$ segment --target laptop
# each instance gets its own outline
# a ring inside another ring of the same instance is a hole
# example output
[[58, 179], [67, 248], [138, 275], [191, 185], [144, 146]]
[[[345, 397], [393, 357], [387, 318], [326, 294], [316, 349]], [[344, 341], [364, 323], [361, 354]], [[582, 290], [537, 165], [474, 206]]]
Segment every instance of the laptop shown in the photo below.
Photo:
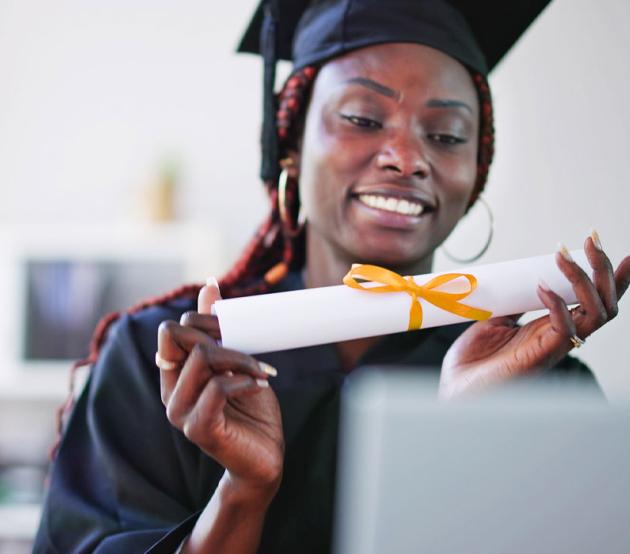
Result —
[[343, 391], [334, 545], [335, 554], [496, 554], [557, 554], [630, 553], [630, 406], [612, 406], [581, 387], [526, 383], [466, 400], [439, 403], [436, 399], [437, 383], [422, 377], [424, 372], [372, 370], [350, 378]]

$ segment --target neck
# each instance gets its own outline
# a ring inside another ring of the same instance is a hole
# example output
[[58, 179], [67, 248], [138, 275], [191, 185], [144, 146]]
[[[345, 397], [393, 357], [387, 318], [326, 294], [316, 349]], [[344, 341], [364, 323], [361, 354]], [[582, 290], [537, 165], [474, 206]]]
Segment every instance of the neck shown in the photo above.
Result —
[[306, 231], [306, 259], [304, 275], [305, 288], [311, 288], [335, 285], [339, 285], [353, 263], [370, 263], [383, 266], [402, 275], [416, 275], [430, 273], [432, 269], [433, 257], [432, 252], [423, 258], [404, 264], [394, 264], [372, 260], [358, 260], [349, 253], [336, 248], [316, 233], [310, 232], [307, 226]]

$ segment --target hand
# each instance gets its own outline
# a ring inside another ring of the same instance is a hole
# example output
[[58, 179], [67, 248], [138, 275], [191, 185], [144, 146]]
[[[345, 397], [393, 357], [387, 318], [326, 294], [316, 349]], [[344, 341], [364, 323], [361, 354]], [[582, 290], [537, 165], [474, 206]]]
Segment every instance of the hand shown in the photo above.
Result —
[[187, 312], [178, 323], [171, 321], [162, 322], [159, 329], [157, 359], [161, 366], [161, 395], [170, 422], [184, 433], [186, 437], [225, 468], [230, 482], [234, 485], [244, 485], [246, 489], [276, 492], [281, 479], [284, 453], [284, 443], [280, 411], [276, 397], [268, 383], [268, 377], [275, 371], [269, 365], [260, 363], [250, 356], [223, 348], [217, 344], [220, 334], [217, 318], [210, 315], [211, 305], [221, 297], [217, 286], [209, 285], [202, 288], [199, 295], [199, 312]]
[[585, 251], [593, 272], [593, 280], [573, 261], [565, 250], [558, 253], [556, 259], [559, 268], [571, 283], [580, 305], [570, 311], [560, 296], [548, 289], [546, 285], [540, 284], [537, 292], [540, 299], [549, 310], [549, 314], [519, 327], [517, 322], [521, 315], [494, 318], [484, 322], [477, 322], [467, 329], [453, 344], [444, 358], [440, 379], [440, 398], [450, 398], [469, 392], [476, 391], [512, 378], [552, 368], [573, 348], [571, 337], [584, 339], [616, 316], [618, 309], [618, 302], [630, 284], [630, 257], [626, 257], [614, 273], [610, 261], [599, 245], [599, 238], [595, 234], [585, 241]]

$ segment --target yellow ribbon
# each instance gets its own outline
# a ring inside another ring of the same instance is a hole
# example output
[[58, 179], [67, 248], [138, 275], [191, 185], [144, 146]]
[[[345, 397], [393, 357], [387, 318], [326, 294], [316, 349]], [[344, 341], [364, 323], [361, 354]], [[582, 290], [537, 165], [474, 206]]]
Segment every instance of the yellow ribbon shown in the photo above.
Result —
[[[423, 285], [418, 285], [411, 276], [404, 277], [390, 270], [377, 266], [355, 264], [343, 279], [344, 284], [352, 288], [372, 293], [404, 292], [410, 295], [412, 299], [409, 316], [408, 330], [421, 329], [423, 316], [420, 298], [448, 312], [473, 320], [486, 320], [492, 316], [492, 312], [460, 303], [459, 301], [470, 295], [477, 287], [477, 278], [471, 274], [455, 273], [448, 273], [435, 277]], [[466, 292], [456, 293], [434, 290], [440, 286], [459, 278], [466, 278], [469, 283], [469, 288]], [[364, 287], [364, 283], [359, 283], [356, 278], [375, 283], [379, 283], [383, 286]]]

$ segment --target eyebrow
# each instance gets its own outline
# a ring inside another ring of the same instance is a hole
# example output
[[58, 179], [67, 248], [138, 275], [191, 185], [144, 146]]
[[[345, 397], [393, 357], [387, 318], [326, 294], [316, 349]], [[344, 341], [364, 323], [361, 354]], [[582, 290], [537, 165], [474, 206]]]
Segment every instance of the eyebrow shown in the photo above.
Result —
[[426, 106], [430, 108], [462, 108], [468, 111], [472, 114], [473, 112], [472, 108], [469, 105], [462, 101], [451, 99], [431, 99], [427, 101]]
[[[389, 98], [399, 99], [402, 93], [368, 78], [362, 77], [357, 77], [346, 81], [349, 84], [358, 84]], [[453, 99], [430, 99], [426, 104], [427, 107], [432, 108], [462, 108], [468, 111], [472, 114], [473, 112], [472, 108], [465, 102]]]
[[373, 91], [390, 98], [398, 99], [400, 96], [400, 92], [397, 91], [379, 83], [371, 79], [366, 78], [362, 77], [357, 77], [351, 79], [346, 82], [349, 84], [358, 84], [366, 87]]

